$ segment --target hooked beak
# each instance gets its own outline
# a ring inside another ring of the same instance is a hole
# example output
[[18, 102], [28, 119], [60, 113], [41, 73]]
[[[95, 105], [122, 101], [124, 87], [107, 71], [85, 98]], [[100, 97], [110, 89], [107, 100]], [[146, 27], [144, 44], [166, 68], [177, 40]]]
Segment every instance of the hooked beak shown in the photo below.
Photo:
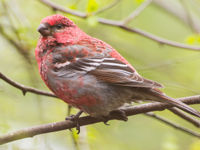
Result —
[[51, 31], [49, 25], [45, 23], [41, 23], [38, 28], [37, 31], [38, 29], [38, 33], [39, 31], [42, 36], [47, 36], [51, 35]]

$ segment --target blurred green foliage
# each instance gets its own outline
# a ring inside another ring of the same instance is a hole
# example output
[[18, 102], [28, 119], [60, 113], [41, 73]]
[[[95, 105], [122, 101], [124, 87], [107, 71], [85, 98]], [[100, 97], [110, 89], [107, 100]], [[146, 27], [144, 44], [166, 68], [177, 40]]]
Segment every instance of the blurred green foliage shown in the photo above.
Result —
[[189, 36], [186, 38], [186, 43], [191, 44], [199, 44], [200, 42], [200, 35], [198, 34], [194, 34]]
[[191, 145], [190, 150], [199, 150], [200, 148], [200, 141], [194, 141]]
[[88, 0], [87, 7], [87, 12], [90, 13], [98, 10], [99, 6], [96, 0]]
[[[104, 40], [118, 50], [138, 71], [142, 75], [147, 78], [158, 81], [167, 87], [162, 90], [172, 97], [179, 97], [199, 94], [200, 88], [200, 71], [199, 67], [200, 63], [200, 53], [188, 50], [162, 45], [136, 34], [130, 33], [119, 28], [98, 24], [95, 16], [91, 16], [87, 19], [83, 19], [67, 14], [63, 14], [71, 19], [83, 30], [91, 36]], [[20, 51], [12, 43], [2, 35], [0, 37], [0, 71], [19, 83], [35, 87], [39, 89], [48, 90], [39, 76], [36, 62], [34, 58], [34, 51], [39, 35], [37, 32], [37, 28], [42, 18], [56, 13], [60, 13], [40, 3], [39, 0], [0, 0], [0, 25], [8, 36], [17, 42], [24, 49]], [[175, 130], [168, 126], [143, 115], [137, 115], [129, 118], [129, 122], [111, 121], [110, 126], [106, 126], [102, 123], [91, 125], [81, 129], [81, 135], [73, 135], [78, 142], [80, 149], [110, 150], [111, 149], [119, 150], [123, 149], [130, 150], [200, 150], [199, 140], [179, 131]], [[25, 127], [64, 120], [67, 113], [67, 105], [60, 100], [28, 93], [24, 97], [21, 91], [13, 87], [0, 80], [0, 135]], [[130, 26], [139, 28], [165, 38], [184, 43], [200, 45], [200, 38], [198, 33], [194, 33], [190, 26], [175, 17], [164, 9], [157, 5], [151, 4], [134, 20], [130, 24]], [[0, 150], [55, 150], [78, 149], [73, 144], [69, 131], [60, 131], [60, 132], [45, 134], [0, 146]], [[135, 9], [145, 1], [141, 0], [121, 0], [117, 5], [97, 15], [98, 16], [115, 20], [119, 20], [129, 15]], [[68, 8], [85, 12], [91, 14], [114, 1], [108, 0], [68, 0], [64, 1], [58, 0], [53, 0], [54, 2]], [[167, 111], [157, 113], [186, 127], [196, 130], [193, 126]], [[199, 110], [199, 104], [195, 108]], [[78, 110], [74, 109], [73, 114]], [[178, 0], [173, 1], [179, 2]]]

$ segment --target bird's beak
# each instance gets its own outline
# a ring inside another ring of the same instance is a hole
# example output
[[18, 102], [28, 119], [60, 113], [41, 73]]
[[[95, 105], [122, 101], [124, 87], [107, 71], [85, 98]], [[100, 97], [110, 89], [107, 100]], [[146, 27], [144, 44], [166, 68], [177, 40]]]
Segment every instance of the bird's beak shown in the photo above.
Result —
[[49, 25], [44, 23], [41, 23], [38, 28], [37, 31], [38, 29], [38, 33], [39, 31], [42, 36], [47, 36], [51, 35], [51, 31]]

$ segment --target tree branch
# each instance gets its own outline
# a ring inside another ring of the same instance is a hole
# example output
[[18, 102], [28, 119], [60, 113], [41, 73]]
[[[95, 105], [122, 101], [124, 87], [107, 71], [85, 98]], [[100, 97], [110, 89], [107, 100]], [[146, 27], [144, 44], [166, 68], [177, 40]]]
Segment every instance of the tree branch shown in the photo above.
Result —
[[0, 79], [4, 80], [4, 81], [13, 86], [16, 87], [16, 88], [21, 90], [24, 96], [27, 92], [35, 93], [36, 94], [43, 95], [51, 97], [56, 97], [53, 93], [45, 92], [34, 88], [25, 86], [10, 79], [0, 72]]
[[169, 108], [169, 110], [183, 119], [184, 119], [189, 122], [196, 126], [196, 127], [200, 128], [200, 121], [195, 118], [194, 118], [180, 110], [174, 107], [173, 108]]
[[[123, 21], [116, 21], [114, 20], [97, 17], [97, 21], [102, 24], [118, 27], [124, 30], [135, 33], [151, 40], [158, 42], [158, 43], [168, 45], [173, 47], [186, 49], [196, 51], [200, 51], [200, 47], [198, 46], [192, 46], [185, 44], [184, 44], [177, 42], [165, 39], [147, 32], [140, 29], [134, 28], [129, 27], [125, 25], [123, 25]], [[82, 18], [86, 18], [88, 17], [86, 13], [81, 12], [73, 10], [66, 8], [63, 7], [54, 3], [49, 0], [38, 0], [41, 2], [49, 7], [50, 7], [56, 10], [69, 14]]]
[[[52, 132], [60, 131], [61, 130], [70, 129], [76, 127], [76, 122], [70, 121], [71, 120], [68, 120], [64, 121], [52, 123], [41, 125], [35, 126], [28, 128], [23, 129], [16, 131], [0, 136], [0, 144], [4, 144], [13, 141], [26, 138], [28, 137], [32, 137], [36, 135]], [[121, 109], [125, 112], [127, 116], [130, 116], [138, 114], [145, 113], [152, 111], [160, 111], [169, 108], [173, 107], [172, 105], [163, 103], [157, 103], [159, 102], [155, 103], [149, 103], [135, 106], [131, 107], [127, 107], [123, 109]], [[84, 116], [86, 117], [80, 117], [79, 120], [79, 125], [82, 126], [93, 124], [105, 121], [105, 120], [99, 118], [95, 118], [88, 116]], [[189, 97], [181, 98], [179, 100], [187, 104], [199, 104], [200, 102], [200, 95], [196, 95], [198, 96], [193, 96]], [[111, 115], [107, 117], [108, 120], [119, 119], [118, 116], [111, 116]]]
[[77, 11], [62, 7], [63, 6], [57, 5], [57, 4], [52, 2], [48, 0], [38, 0], [41, 2], [46, 5], [51, 7], [52, 9], [60, 11], [66, 13], [76, 16], [82, 18], [87, 18], [87, 14], [85, 13], [84, 13]]
[[[188, 15], [184, 8], [181, 4], [180, 1], [168, 0], [169, 1], [163, 0], [153, 0], [153, 2], [156, 6], [157, 5], [162, 8], [167, 12], [170, 14], [171, 14], [178, 19], [189, 26], [189, 27], [193, 28], [191, 29], [197, 33], [200, 33], [200, 21], [199, 17], [192, 14], [191, 15], [193, 24], [191, 27], [190, 20], [188, 20]], [[198, 6], [200, 5], [196, 4], [197, 8], [199, 8]], [[189, 1], [187, 2], [191, 2], [193, 1]]]
[[138, 16], [148, 5], [150, 5], [153, 0], [147, 0], [144, 2], [137, 8], [127, 17], [122, 21], [124, 25], [128, 24], [128, 23]]
[[194, 136], [198, 138], [200, 138], [200, 134], [189, 129], [183, 127], [168, 120], [166, 120], [166, 119], [155, 114], [150, 112], [149, 112], [144, 115], [146, 115], [150, 117], [160, 121], [170, 126], [175, 128], [176, 129], [184, 132], [190, 135]]
[[8, 42], [15, 48], [16, 48], [17, 52], [19, 52], [20, 55], [23, 56], [26, 61], [30, 64], [31, 64], [30, 57], [29, 53], [28, 52], [25, 47], [18, 43], [5, 32], [7, 31], [4, 31], [4, 28], [2, 24], [0, 24], [0, 35]]
[[121, 0], [114, 0], [113, 2], [106, 6], [101, 9], [97, 10], [96, 12], [92, 13], [92, 15], [96, 15], [101, 13], [113, 7], [118, 4]]
[[200, 47], [198, 46], [192, 46], [185, 44], [184, 44], [177, 42], [165, 39], [160, 37], [147, 32], [140, 29], [134, 28], [130, 28], [126, 26], [121, 25], [123, 26], [120, 27], [128, 31], [136, 33], [145, 37], [154, 41], [158, 42], [158, 43], [167, 45], [178, 48], [188, 49], [196, 51], [199, 51], [200, 49]]

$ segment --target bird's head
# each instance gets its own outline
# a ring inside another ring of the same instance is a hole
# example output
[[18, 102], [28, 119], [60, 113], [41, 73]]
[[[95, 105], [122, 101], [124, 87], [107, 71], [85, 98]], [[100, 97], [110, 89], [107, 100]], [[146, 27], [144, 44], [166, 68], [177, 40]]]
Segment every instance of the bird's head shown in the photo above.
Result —
[[42, 38], [46, 39], [50, 39], [54, 38], [57, 43], [69, 43], [74, 41], [74, 39], [76, 39], [78, 35], [76, 34], [83, 34], [77, 26], [71, 20], [64, 16], [57, 14], [56, 15], [48, 16], [43, 19], [40, 24], [38, 28], [38, 32], [41, 34]]
[[45, 57], [56, 47], [64, 47], [68, 45], [71, 45], [76, 44], [89, 36], [78, 28], [71, 20], [64, 16], [57, 14], [56, 15], [48, 16], [43, 19], [40, 24], [38, 28], [38, 31], [40, 34], [41, 35], [36, 48], [35, 50], [35, 54], [38, 62], [40, 63], [43, 59]]

